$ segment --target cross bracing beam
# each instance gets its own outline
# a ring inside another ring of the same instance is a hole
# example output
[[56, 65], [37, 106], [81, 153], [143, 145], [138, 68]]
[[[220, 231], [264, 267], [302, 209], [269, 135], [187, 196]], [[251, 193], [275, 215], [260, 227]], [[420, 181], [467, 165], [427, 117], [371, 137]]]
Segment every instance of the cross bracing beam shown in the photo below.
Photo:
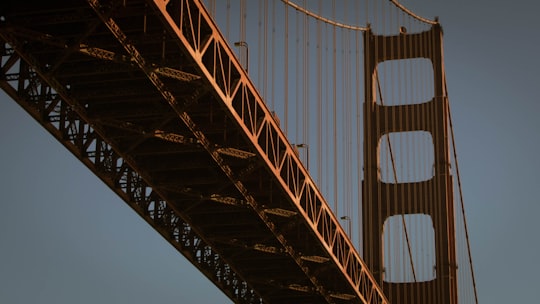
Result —
[[[233, 300], [238, 303], [387, 303], [385, 298], [278, 126], [200, 2], [196, 1], [80, 1], [55, 0], [31, 9], [12, 3], [16, 14], [5, 13], [4, 21], [11, 29], [22, 28], [41, 33], [52, 41], [69, 41], [68, 46], [18, 35], [16, 30], [0, 31], [3, 42], [2, 88], [72, 152]], [[82, 44], [126, 57], [120, 63], [79, 51]], [[149, 106], [165, 116], [162, 122], [135, 109], [128, 115], [113, 114], [119, 107], [145, 109]], [[155, 66], [166, 67], [201, 77], [193, 82], [160, 73]], [[93, 72], [69, 77], [61, 72], [74, 67]], [[90, 94], [100, 82], [105, 89], [116, 88], [109, 94]], [[197, 157], [197, 169], [181, 162], [188, 155]], [[222, 217], [234, 213], [234, 219], [217, 221], [212, 226], [206, 223], [213, 217]], [[160, 169], [172, 163], [177, 174], [171, 174]], [[117, 65], [114, 69], [91, 69], [96, 66]], [[144, 96], [131, 97], [143, 87]]]

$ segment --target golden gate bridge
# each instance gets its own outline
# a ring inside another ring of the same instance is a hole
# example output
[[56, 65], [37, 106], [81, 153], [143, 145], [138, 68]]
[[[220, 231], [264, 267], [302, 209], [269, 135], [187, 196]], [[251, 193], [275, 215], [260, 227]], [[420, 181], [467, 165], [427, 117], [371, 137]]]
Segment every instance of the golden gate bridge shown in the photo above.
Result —
[[2, 89], [44, 127], [235, 303], [478, 303], [467, 234], [444, 70], [441, 24], [418, 16], [394, 0], [386, 2], [287, 1], [110, 1], [88, 0], [24, 4], [13, 2], [3, 3], [0, 36], [2, 40]]

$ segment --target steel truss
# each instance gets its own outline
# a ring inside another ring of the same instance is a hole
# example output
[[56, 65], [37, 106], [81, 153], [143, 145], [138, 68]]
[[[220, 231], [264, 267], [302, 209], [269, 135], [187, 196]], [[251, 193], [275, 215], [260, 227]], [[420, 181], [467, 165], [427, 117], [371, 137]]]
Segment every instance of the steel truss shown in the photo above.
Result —
[[[0, 86], [31, 115], [118, 195], [171, 244], [233, 300], [240, 303], [260, 303], [260, 298], [233, 270], [210, 245], [198, 236], [194, 228], [182, 219], [181, 215], [148, 184], [142, 174], [130, 164], [129, 159], [120, 155], [112, 145], [105, 141], [98, 130], [79, 114], [77, 103], [69, 99], [69, 93], [59, 86], [51, 87], [48, 82], [54, 82], [53, 78], [42, 79], [43, 71], [37, 70], [26, 64], [32, 62], [31, 57], [20, 58], [9, 45], [4, 44], [4, 52], [2, 56], [2, 79]], [[9, 74], [4, 73], [13, 68], [20, 72]]]
[[229, 297], [237, 303], [277, 302], [282, 303], [387, 303], [386, 299], [276, 122], [200, 1], [195, 0], [113, 1], [90, 0], [84, 1], [47, 1], [47, 10], [19, 11], [11, 17], [8, 11], [0, 35], [3, 41], [1, 87], [12, 97]]

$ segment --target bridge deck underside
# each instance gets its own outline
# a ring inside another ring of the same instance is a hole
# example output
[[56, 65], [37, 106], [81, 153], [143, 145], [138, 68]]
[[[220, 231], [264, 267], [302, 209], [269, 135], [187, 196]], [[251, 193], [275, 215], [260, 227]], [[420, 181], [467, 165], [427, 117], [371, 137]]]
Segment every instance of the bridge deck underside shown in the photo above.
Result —
[[[235, 302], [302, 303], [335, 302], [360, 302], [339, 268], [329, 257], [325, 247], [321, 245], [280, 186], [230, 116], [214, 92], [211, 85], [201, 78], [199, 69], [178, 42], [166, 33], [158, 16], [144, 1], [129, 1], [129, 6], [110, 10], [112, 18], [144, 57], [149, 68], [153, 68], [169, 91], [182, 103], [173, 109], [127, 52], [124, 47], [85, 1], [56, 1], [35, 2], [32, 7], [23, 2], [2, 3], [5, 17], [0, 34], [2, 38], [2, 88], [89, 167], [96, 174]], [[179, 111], [188, 115], [259, 204], [258, 209], [247, 203], [242, 195], [193, 132], [178, 115]], [[292, 251], [306, 257], [300, 261], [290, 256]]]

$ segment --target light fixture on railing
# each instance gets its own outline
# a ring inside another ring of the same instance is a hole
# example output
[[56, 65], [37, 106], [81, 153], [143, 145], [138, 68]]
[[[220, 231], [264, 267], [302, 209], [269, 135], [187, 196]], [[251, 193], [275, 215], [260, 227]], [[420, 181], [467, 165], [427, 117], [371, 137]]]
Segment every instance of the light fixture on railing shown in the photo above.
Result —
[[247, 42], [243, 41], [236, 41], [238, 42], [234, 42], [234, 46], [239, 47], [245, 47], [246, 49], [246, 65], [245, 69], [247, 73], [248, 72], [249, 60], [249, 48]]
[[307, 144], [301, 143], [303, 144], [293, 144], [293, 147], [300, 148], [305, 148], [306, 152], [306, 168], [309, 172], [309, 145]]
[[348, 222], [347, 229], [348, 230], [347, 233], [350, 239], [352, 237], [351, 233], [352, 229], [352, 221], [350, 217], [348, 216], [341, 216], [340, 219], [342, 220], [346, 220]]

